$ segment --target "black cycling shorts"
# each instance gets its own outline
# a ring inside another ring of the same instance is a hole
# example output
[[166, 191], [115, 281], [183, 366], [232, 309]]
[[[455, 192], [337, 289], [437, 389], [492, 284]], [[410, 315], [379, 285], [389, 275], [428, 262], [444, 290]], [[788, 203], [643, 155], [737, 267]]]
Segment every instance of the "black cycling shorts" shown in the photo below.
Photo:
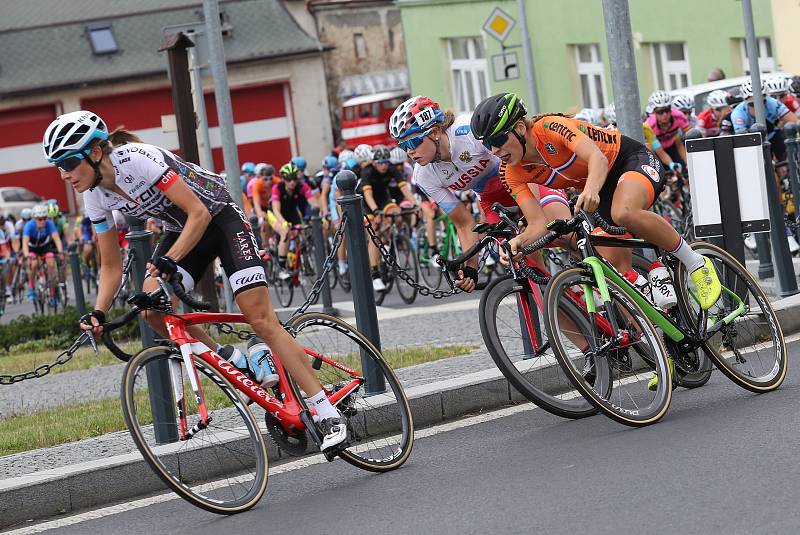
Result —
[[615, 191], [622, 175], [631, 171], [637, 172], [645, 179], [641, 181], [648, 183], [653, 189], [651, 205], [662, 191], [666, 181], [665, 171], [657, 156], [642, 144], [630, 138], [622, 136], [620, 151], [613, 165], [609, 171], [605, 182], [599, 193], [600, 199], [599, 212], [602, 218], [612, 224], [616, 225], [611, 216], [611, 207]]
[[34, 255], [38, 257], [42, 257], [49, 253], [56, 255], [58, 252], [55, 243], [51, 241], [43, 245], [35, 246], [29, 245], [29, 254]]
[[[223, 269], [228, 276], [234, 296], [242, 291], [259, 286], [266, 286], [266, 278], [263, 263], [258, 254], [258, 246], [250, 224], [236, 204], [231, 202], [212, 218], [204, 234], [191, 252], [178, 262], [179, 271], [183, 274], [183, 283], [186, 290], [190, 291], [194, 288], [195, 282], [201, 278], [216, 257], [220, 258]], [[180, 233], [172, 231], [165, 231], [152, 257], [157, 258], [166, 254], [177, 239]]]

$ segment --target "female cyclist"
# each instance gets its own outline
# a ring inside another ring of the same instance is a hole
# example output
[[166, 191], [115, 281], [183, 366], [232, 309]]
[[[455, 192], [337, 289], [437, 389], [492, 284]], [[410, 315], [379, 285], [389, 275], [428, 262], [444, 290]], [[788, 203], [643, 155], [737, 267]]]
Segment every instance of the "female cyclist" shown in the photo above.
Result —
[[[164, 221], [164, 236], [147, 268], [150, 275], [143, 284], [143, 291], [152, 291], [157, 288], [156, 276], [167, 280], [179, 271], [183, 276], [184, 285], [189, 291], [218, 255], [232, 286], [237, 304], [258, 336], [268, 344], [303, 390], [313, 394], [309, 404], [315, 408], [324, 440], [321, 448], [325, 449], [345, 441], [347, 432], [338, 412], [330, 403], [316, 378], [301, 346], [283, 329], [272, 308], [254, 235], [244, 215], [228, 193], [224, 179], [196, 165], [184, 161], [165, 149], [143, 143], [134, 135], [120, 128], [109, 134], [105, 124], [96, 114], [88, 111], [78, 111], [58, 116], [45, 131], [43, 142], [44, 155], [83, 198], [86, 211], [94, 226], [102, 259], [96, 309], [79, 320], [82, 328], [101, 335], [105, 316], [121, 278], [121, 258], [114, 230], [113, 209], [140, 218], [154, 217]], [[161, 314], [148, 313], [145, 318], [162, 336], [167, 336]], [[213, 340], [199, 328], [190, 328], [193, 335], [210, 347], [216, 346]]]
[[[504, 187], [499, 177], [500, 160], [472, 134], [470, 124], [471, 114], [455, 116], [451, 111], [443, 112], [437, 103], [425, 96], [415, 96], [402, 103], [393, 113], [389, 123], [391, 135], [414, 162], [414, 181], [434, 203], [447, 213], [456, 228], [462, 250], [466, 250], [477, 241], [477, 235], [470, 230], [475, 222], [470, 212], [456, 195], [455, 191], [472, 190], [479, 195], [481, 208], [488, 223], [500, 222], [499, 216], [490, 209], [496, 201], [506, 206], [514, 206], [514, 199]], [[570, 214], [564, 193], [545, 186], [533, 185], [528, 195], [537, 199], [542, 212], [550, 219], [568, 218]], [[477, 280], [477, 257], [472, 257], [461, 271], [456, 286], [467, 292], [474, 290]]]
[[[547, 219], [527, 187], [531, 182], [560, 188], [572, 187], [581, 192], [575, 207], [590, 212], [598, 211], [609, 222], [624, 226], [637, 236], [653, 243], [677, 257], [687, 268], [697, 287], [700, 305], [706, 310], [717, 301], [721, 292], [721, 286], [712, 262], [693, 251], [676, 231], [663, 218], [648, 210], [664, 185], [665, 177], [660, 161], [644, 145], [615, 131], [601, 129], [563, 115], [540, 115], [526, 120], [526, 108], [514, 93], [506, 93], [490, 97], [481, 102], [473, 113], [471, 125], [474, 135], [492, 147], [492, 152], [507, 164], [504, 179], [526, 218], [528, 225], [524, 232], [510, 241], [512, 253], [543, 235]], [[608, 257], [621, 273], [631, 270], [631, 250], [622, 248], [616, 258]]]

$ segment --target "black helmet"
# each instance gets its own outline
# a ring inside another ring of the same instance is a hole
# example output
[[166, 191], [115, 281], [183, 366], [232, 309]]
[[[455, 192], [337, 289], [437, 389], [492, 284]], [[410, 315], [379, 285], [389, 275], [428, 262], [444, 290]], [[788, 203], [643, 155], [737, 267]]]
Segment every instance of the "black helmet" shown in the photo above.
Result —
[[377, 145], [373, 147], [373, 161], [376, 162], [385, 161], [389, 161], [391, 157], [390, 150], [386, 146], [382, 145]]
[[474, 111], [471, 120], [471, 131], [474, 137], [479, 140], [486, 139], [511, 130], [518, 121], [526, 116], [528, 110], [515, 93], [504, 93], [492, 96], [480, 102]]

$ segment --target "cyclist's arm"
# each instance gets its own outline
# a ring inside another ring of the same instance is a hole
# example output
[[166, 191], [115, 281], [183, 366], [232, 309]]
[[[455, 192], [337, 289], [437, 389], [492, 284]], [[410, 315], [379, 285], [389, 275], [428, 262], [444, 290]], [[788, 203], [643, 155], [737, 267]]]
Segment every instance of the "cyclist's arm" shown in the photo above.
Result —
[[517, 202], [528, 224], [524, 231], [519, 235], [511, 240], [513, 250], [517, 251], [522, 247], [531, 243], [546, 233], [546, 229], [547, 219], [537, 199], [531, 195], [517, 201]]
[[584, 189], [584, 193], [588, 190], [597, 195], [605, 183], [609, 167], [608, 160], [596, 144], [587, 137], [578, 141], [575, 147], [574, 151], [577, 157], [587, 162], [588, 166], [588, 175]]
[[329, 206], [327, 200], [329, 198], [330, 188], [331, 184], [329, 179], [324, 179], [321, 185], [320, 194], [321, 199], [320, 208], [321, 215], [324, 217], [328, 212]]
[[52, 238], [56, 246], [58, 252], [61, 253], [64, 251], [62, 242], [58, 232], [55, 232], [51, 234], [51, 238]]
[[27, 234], [23, 236], [22, 241], [22, 249], [24, 257], [27, 258], [29, 255], [29, 246], [30, 238]]
[[681, 140], [676, 141], [677, 151], [684, 163], [688, 162], [688, 157], [684, 143], [681, 138]]
[[253, 190], [253, 204], [254, 210], [256, 214], [260, 219], [267, 217], [262, 207], [260, 188], [254, 187]]
[[798, 122], [798, 116], [793, 112], [789, 111], [789, 112], [780, 117], [777, 122], [777, 127], [781, 127], [785, 124], [791, 122]]
[[95, 308], [102, 311], [107, 312], [111, 306], [113, 298], [121, 283], [122, 271], [122, 257], [117, 238], [116, 232], [113, 228], [97, 234], [97, 247], [102, 260], [99, 271], [98, 293]]
[[[400, 183], [400, 189], [406, 199], [414, 205], [418, 205], [418, 202], [412, 191], [408, 182], [404, 181]], [[466, 250], [465, 248], [461, 250]], [[471, 234], [471, 229], [470, 232]]]
[[[174, 171], [169, 170], [159, 182], [159, 187], [172, 202], [188, 215], [182, 231], [177, 239], [165, 255], [178, 262], [191, 252], [203, 235], [211, 219], [210, 213], [197, 196], [189, 187]], [[169, 179], [169, 183], [164, 183], [165, 179]]]
[[[464, 204], [458, 203], [455, 208], [447, 214], [455, 226], [458, 236], [462, 251], [468, 250], [478, 239], [478, 235], [472, 231], [474, 220], [471, 213], [467, 209]], [[477, 255], [469, 259], [465, 264], [472, 267], [477, 268], [478, 262], [478, 256]]]
[[365, 202], [372, 212], [375, 212], [377, 209], [377, 204], [374, 199], [372, 188], [371, 186], [366, 186], [366, 184], [363, 188], [363, 193]]
[[281, 208], [281, 202], [273, 199], [271, 202], [272, 211], [275, 217], [276, 223], [276, 228], [281, 228], [284, 223], [284, 219], [282, 215]]

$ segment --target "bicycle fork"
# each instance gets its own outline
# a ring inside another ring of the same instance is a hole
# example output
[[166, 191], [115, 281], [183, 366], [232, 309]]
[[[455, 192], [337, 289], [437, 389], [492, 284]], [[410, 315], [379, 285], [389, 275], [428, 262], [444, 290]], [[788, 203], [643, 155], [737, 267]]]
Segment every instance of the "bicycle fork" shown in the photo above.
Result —
[[[179, 345], [182, 357], [182, 363], [175, 360], [170, 360], [170, 375], [178, 416], [181, 433], [180, 440], [189, 440], [198, 432], [206, 428], [210, 421], [202, 390], [199, 383], [199, 376], [193, 358], [193, 343], [184, 342]], [[198, 409], [200, 420], [189, 429], [187, 427], [186, 403], [183, 382], [183, 368], [186, 369]]]

